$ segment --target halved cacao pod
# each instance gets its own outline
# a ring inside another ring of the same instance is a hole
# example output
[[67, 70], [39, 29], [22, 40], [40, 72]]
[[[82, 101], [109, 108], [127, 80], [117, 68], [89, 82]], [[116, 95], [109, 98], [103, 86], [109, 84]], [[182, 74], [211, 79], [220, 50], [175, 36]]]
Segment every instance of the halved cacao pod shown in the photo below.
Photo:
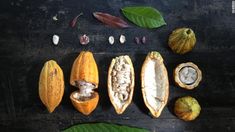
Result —
[[54, 111], [54, 110], [60, 103], [62, 99], [64, 92], [64, 79], [63, 72], [59, 65], [53, 60], [50, 60], [45, 63], [42, 69], [40, 74], [39, 85], [39, 94], [40, 98], [43, 103], [47, 108], [50, 113]]
[[96, 107], [98, 103], [99, 99], [99, 94], [96, 92], [94, 92], [93, 97], [88, 100], [86, 100], [82, 101], [77, 99], [78, 97], [78, 93], [79, 95], [78, 91], [74, 91], [70, 96], [71, 101], [74, 107], [79, 111], [85, 115], [89, 115]]
[[163, 62], [163, 59], [159, 52], [154, 51], [149, 53], [148, 54], [143, 64], [141, 72], [141, 83], [143, 98], [146, 106], [147, 106], [151, 113], [155, 118], [159, 117], [163, 109], [167, 103], [168, 98], [169, 94], [169, 86], [168, 75], [167, 70]]
[[202, 79], [202, 73], [200, 69], [199, 69], [197, 65], [191, 62], [186, 62], [188, 63], [183, 63], [179, 64], [174, 70], [174, 74], [173, 72], [175, 83], [182, 88], [189, 90], [191, 90], [198, 86]]
[[126, 56], [120, 56], [113, 59], [110, 65], [108, 73], [108, 81], [107, 81], [109, 97], [111, 102], [115, 109], [117, 114], [122, 114], [131, 102], [132, 100], [134, 89], [134, 79], [135, 75], [134, 74], [134, 70], [132, 62], [129, 56], [125, 55]]
[[78, 87], [79, 90], [74, 92], [70, 95], [70, 98], [74, 107], [79, 111], [85, 115], [89, 115], [96, 107], [98, 103], [99, 97], [98, 93], [92, 90], [98, 88], [99, 79], [98, 72], [97, 64], [96, 63], [92, 53], [88, 51], [82, 51], [76, 59], [73, 64], [72, 71], [71, 70], [70, 84], [76, 87]]
[[98, 70], [97, 65], [93, 56], [92, 52], [86, 51], [82, 51], [76, 59], [73, 64], [70, 79], [70, 84], [74, 86], [78, 87], [77, 85], [78, 81], [83, 81], [91, 83], [95, 85], [95, 88], [99, 87], [98, 86], [99, 81]]

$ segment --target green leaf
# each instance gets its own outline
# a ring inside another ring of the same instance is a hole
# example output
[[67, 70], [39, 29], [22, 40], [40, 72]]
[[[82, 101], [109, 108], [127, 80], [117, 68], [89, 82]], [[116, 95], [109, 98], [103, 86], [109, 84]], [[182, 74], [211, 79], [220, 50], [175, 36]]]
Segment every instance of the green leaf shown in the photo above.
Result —
[[118, 125], [105, 123], [91, 123], [89, 124], [84, 124], [76, 125], [64, 130], [63, 132], [148, 132], [148, 131], [144, 129], [131, 127]]
[[163, 18], [159, 11], [157, 9], [150, 7], [125, 7], [121, 9], [124, 16], [129, 20], [135, 24], [141, 27], [148, 28], [156, 28], [160, 27], [164, 25], [166, 25], [166, 23]]

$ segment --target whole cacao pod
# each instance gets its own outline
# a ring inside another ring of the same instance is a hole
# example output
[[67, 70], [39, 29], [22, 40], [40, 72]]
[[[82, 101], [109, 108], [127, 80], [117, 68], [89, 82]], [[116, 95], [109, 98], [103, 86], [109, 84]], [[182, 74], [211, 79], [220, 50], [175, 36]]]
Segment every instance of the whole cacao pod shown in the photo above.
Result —
[[179, 118], [185, 121], [191, 121], [195, 119], [199, 116], [201, 109], [201, 108], [197, 100], [194, 98], [190, 96], [186, 96], [184, 97], [178, 98], [175, 103], [174, 112], [178, 118]]
[[175, 30], [171, 33], [171, 34], [169, 38], [168, 44], [170, 48], [171, 48], [173, 52], [180, 54], [184, 54], [192, 50], [195, 45], [196, 41], [195, 33], [194, 33], [192, 29], [188, 28], [179, 28]]
[[54, 110], [60, 103], [62, 99], [64, 92], [64, 78], [62, 69], [60, 67], [54, 60], [50, 60], [45, 63], [41, 71], [39, 82], [39, 94], [40, 98], [43, 103], [47, 108], [50, 113], [54, 111]]

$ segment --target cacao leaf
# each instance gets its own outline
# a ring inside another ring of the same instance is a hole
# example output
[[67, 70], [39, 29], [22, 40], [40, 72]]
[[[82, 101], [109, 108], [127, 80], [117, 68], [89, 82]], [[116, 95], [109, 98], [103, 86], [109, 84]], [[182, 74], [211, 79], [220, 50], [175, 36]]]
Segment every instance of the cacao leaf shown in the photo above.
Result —
[[126, 126], [122, 126], [113, 124], [103, 123], [92, 123], [88, 124], [84, 124], [76, 125], [64, 130], [63, 132], [147, 132], [149, 131], [144, 129], [131, 127]]
[[95, 18], [96, 18], [103, 23], [115, 28], [126, 28], [130, 26], [125, 22], [125, 21], [118, 17], [110, 15], [111, 14], [99, 12], [94, 12], [93, 14]]
[[137, 25], [141, 27], [148, 28], [156, 28], [160, 27], [164, 25], [166, 25], [166, 23], [163, 18], [159, 11], [156, 9], [151, 7], [147, 7], [141, 6], [143, 7], [125, 7], [121, 9], [122, 12], [125, 17], [132, 22]]

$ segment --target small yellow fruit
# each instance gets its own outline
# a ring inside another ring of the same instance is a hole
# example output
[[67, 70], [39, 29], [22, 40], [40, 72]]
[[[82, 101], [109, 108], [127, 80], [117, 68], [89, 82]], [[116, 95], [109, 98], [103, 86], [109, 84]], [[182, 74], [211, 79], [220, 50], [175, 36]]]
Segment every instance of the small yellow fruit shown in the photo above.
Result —
[[191, 121], [195, 119], [199, 116], [201, 109], [201, 108], [197, 100], [194, 98], [190, 96], [184, 96], [186, 97], [182, 97], [178, 99], [177, 100], [175, 103], [174, 111], [177, 117], [185, 121]]
[[174, 30], [171, 34], [169, 38], [168, 43], [169, 47], [173, 50], [172, 51], [178, 54], [184, 54], [190, 51], [194, 48], [196, 42], [196, 38], [193, 30], [189, 28], [179, 28], [175, 30]]

